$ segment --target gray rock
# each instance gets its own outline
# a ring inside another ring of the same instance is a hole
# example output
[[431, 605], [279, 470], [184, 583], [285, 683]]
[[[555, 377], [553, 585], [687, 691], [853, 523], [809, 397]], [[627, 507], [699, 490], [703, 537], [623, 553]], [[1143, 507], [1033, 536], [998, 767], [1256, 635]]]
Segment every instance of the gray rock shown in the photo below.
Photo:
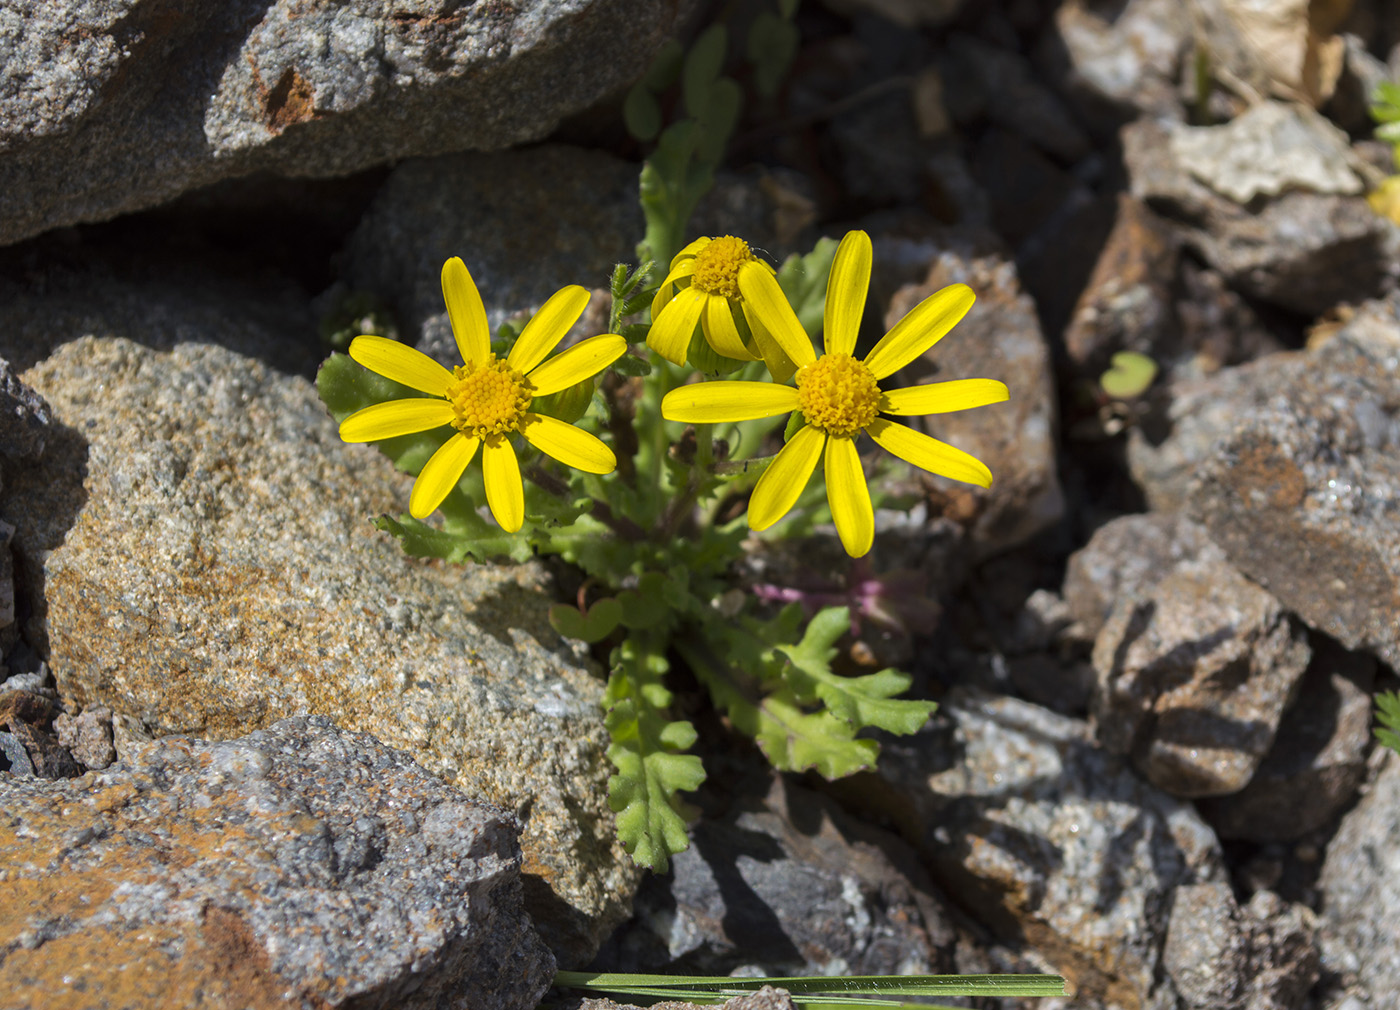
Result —
[[0, 37], [9, 37], [0, 74], [0, 175], [0, 243], [10, 243], [60, 225], [99, 220], [158, 203], [216, 180], [267, 170], [298, 176], [337, 176], [404, 157], [470, 149], [498, 149], [543, 137], [562, 119], [637, 78], [660, 43], [684, 23], [693, 7], [628, 0], [455, 4], [434, 0], [406, 4], [372, 0], [308, 7], [297, 0], [219, 4], [174, 14], [154, 0], [95, 0], [57, 4], [25, 0], [0, 12]]
[[1354, 809], [1347, 813], [1329, 846], [1319, 881], [1326, 961], [1330, 969], [1355, 979], [1358, 992], [1376, 1008], [1391, 1006], [1400, 994], [1400, 759], [1392, 752], [1380, 749], [1380, 771], [1373, 784]]
[[0, 987], [26, 1007], [100, 993], [106, 1007], [284, 1005], [288, 998], [323, 1007], [376, 1006], [530, 1010], [549, 985], [555, 963], [522, 909], [519, 823], [505, 811], [473, 801], [366, 734], [339, 732], [330, 719], [293, 718], [238, 740], [215, 744], [181, 737], [157, 741], [114, 770], [58, 783], [0, 777], [0, 805], [12, 829], [0, 839], [0, 879], [23, 911], [0, 923], [6, 958], [0, 965]]
[[634, 922], [609, 944], [595, 967], [601, 970], [713, 974], [815, 975], [939, 973], [958, 970], [951, 957], [956, 937], [949, 918], [912, 852], [900, 839], [854, 821], [831, 800], [776, 778], [767, 796], [743, 795], [723, 817], [702, 819], [691, 830], [691, 847], [673, 858], [671, 879], [649, 877], [637, 893]]
[[1066, 352], [1078, 376], [1095, 384], [1116, 351], [1135, 351], [1162, 362], [1177, 353], [1170, 340], [1174, 333], [1172, 290], [1177, 270], [1179, 242], [1174, 232], [1142, 203], [1120, 193], [1114, 225], [1077, 302], [1064, 335]]
[[1163, 957], [1164, 966], [1187, 1006], [1195, 1010], [1291, 1010], [1300, 1006], [1319, 975], [1316, 916], [1303, 905], [1290, 905], [1271, 892], [1257, 891], [1245, 909], [1238, 906], [1229, 884], [1215, 882], [1179, 888], [1176, 892]]
[[36, 774], [33, 764], [24, 745], [14, 733], [0, 731], [0, 760], [4, 760], [5, 766], [2, 770], [12, 776], [26, 776], [31, 777]]
[[514, 313], [536, 308], [567, 283], [606, 288], [614, 263], [635, 260], [635, 245], [645, 229], [637, 198], [639, 166], [604, 154], [554, 144], [522, 151], [412, 160], [396, 168], [349, 243], [346, 273], [351, 286], [375, 291], [395, 303], [408, 340], [429, 353], [451, 360], [457, 356], [441, 293], [441, 264], [454, 255], [463, 257], [481, 293], [493, 328]]
[[1343, 650], [1328, 639], [1314, 640], [1313, 657], [1295, 699], [1280, 724], [1272, 747], [1245, 788], [1238, 793], [1197, 804], [1221, 838], [1262, 842], [1294, 840], [1323, 827], [1351, 801], [1365, 774], [1366, 754], [1371, 741], [1372, 705], [1371, 691], [1376, 665], [1372, 657]]
[[1223, 561], [1183, 562], [1143, 594], [1121, 598], [1095, 641], [1092, 660], [1099, 679], [1093, 705], [1098, 740], [1112, 752], [1129, 755], [1150, 781], [1175, 796], [1194, 797], [1228, 794], [1245, 787], [1273, 743], [1281, 716], [1309, 662], [1310, 651], [1304, 630], [1292, 623], [1277, 600]]
[[[1314, 167], [1296, 179], [1283, 168], [1244, 176], [1209, 159], [1210, 145], [1197, 143], [1193, 128], [1141, 120], [1122, 129], [1121, 138], [1133, 195], [1182, 225], [1187, 241], [1234, 285], [1259, 299], [1300, 313], [1316, 315], [1341, 302], [1355, 302], [1377, 294], [1383, 277], [1389, 224], [1373, 212], [1359, 195], [1337, 195], [1351, 169], [1330, 149]], [[1261, 195], [1247, 207], [1220, 193]], [[1269, 164], [1286, 165], [1288, 161], [1266, 146]], [[1330, 191], [1292, 188], [1304, 182]], [[1208, 177], [1219, 192], [1198, 177]], [[1262, 196], [1277, 190], [1281, 194], [1271, 198]]]
[[1288, 609], [1351, 649], [1365, 649], [1395, 667], [1400, 661], [1400, 526], [1394, 521], [1400, 496], [1400, 443], [1400, 320], [1394, 300], [1363, 305], [1345, 326], [1312, 353], [1274, 356], [1201, 386], [1197, 400], [1205, 409], [1191, 421], [1185, 444], [1170, 449], [1198, 471], [1187, 492], [1187, 508], [1241, 571], [1270, 590]]
[[1120, 601], [1147, 593], [1179, 565], [1187, 562], [1224, 560], [1224, 553], [1211, 542], [1203, 527], [1182, 516], [1158, 513], [1124, 515], [1098, 528], [1084, 547], [1069, 556], [1062, 593], [1070, 616], [1079, 626], [1075, 631], [1084, 638], [1094, 639]]
[[994, 254], [969, 256], [950, 243], [935, 255], [923, 283], [897, 290], [884, 320], [887, 330], [927, 296], [952, 283], [967, 283], [976, 293], [978, 301], [953, 331], [924, 356], [898, 372], [899, 381], [909, 385], [960, 378], [993, 378], [1007, 383], [1011, 401], [971, 410], [910, 419], [912, 426], [976, 456], [991, 469], [995, 480], [989, 491], [927, 475], [925, 483], [949, 498], [948, 512], [959, 513], [969, 527], [975, 552], [982, 558], [1019, 544], [1059, 520], [1065, 504], [1057, 473], [1054, 431], [1056, 407], [1049, 348], [1042, 334], [1031, 299], [1020, 288], [1014, 263]]
[[100, 770], [109, 766], [117, 758], [113, 740], [112, 713], [110, 709], [100, 706], [87, 709], [76, 716], [61, 712], [54, 720], [54, 728], [60, 743], [68, 749], [74, 757], [89, 769]]
[[42, 454], [51, 423], [51, 411], [44, 399], [18, 379], [7, 360], [0, 358], [0, 454], [12, 461], [35, 458]]
[[[571, 963], [585, 962], [601, 937], [624, 917], [638, 874], [613, 834], [599, 681], [587, 671], [583, 654], [560, 640], [547, 623], [543, 571], [536, 565], [447, 567], [408, 560], [394, 540], [370, 529], [367, 516], [402, 512], [411, 482], [373, 448], [345, 445], [310, 384], [217, 346], [185, 343], [160, 353], [123, 340], [85, 338], [65, 345], [25, 375], [52, 403], [58, 432], [39, 465], [17, 476], [0, 506], [19, 526], [15, 542], [37, 610], [26, 631], [44, 646], [63, 694], [84, 708], [103, 704], [148, 732], [234, 737], [298, 712], [320, 714], [408, 751], [424, 766], [461, 788], [528, 817], [523, 838], [529, 899], [548, 941]], [[219, 305], [236, 326], [258, 328], [237, 303]]]
[[1172, 891], [1183, 885], [1223, 879], [1221, 855], [1214, 835], [1191, 808], [1138, 779], [1119, 759], [1094, 746], [1087, 725], [1027, 703], [955, 690], [948, 695], [930, 730], [886, 743], [878, 772], [851, 785], [846, 796], [889, 817], [919, 851], [938, 885], [1001, 936], [1031, 941], [1054, 970], [1067, 976], [1078, 1001], [1119, 1006], [1175, 1006], [1175, 996], [1158, 982], [1161, 941], [1167, 926]]
[[1107, 18], [1095, 5], [1079, 0], [1064, 0], [1055, 11], [1053, 29], [1039, 48], [1038, 60], [1054, 80], [1061, 81], [1080, 112], [1097, 126], [1112, 126], [1142, 114], [1158, 117], [1181, 118], [1184, 112], [1177, 88], [1181, 64], [1192, 40], [1192, 27], [1188, 10], [1177, 0], [1129, 0]]
[[[751, 993], [732, 997], [719, 1006], [719, 1010], [795, 1010], [796, 1006], [788, 990], [765, 985]], [[631, 1004], [621, 1004], [606, 998], [586, 998], [573, 1003], [565, 1003], [566, 1010], [642, 1010]], [[715, 1004], [696, 1004], [680, 1001], [662, 1001], [650, 1004], [650, 1010], [711, 1010]]]

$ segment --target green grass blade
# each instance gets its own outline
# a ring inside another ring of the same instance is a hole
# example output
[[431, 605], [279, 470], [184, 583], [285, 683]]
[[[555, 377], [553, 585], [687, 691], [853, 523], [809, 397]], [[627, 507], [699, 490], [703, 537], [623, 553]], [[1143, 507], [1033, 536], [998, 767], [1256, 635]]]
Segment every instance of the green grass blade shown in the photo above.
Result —
[[[782, 988], [796, 996], [810, 994], [848, 994], [844, 1000], [853, 1004], [871, 1002], [851, 999], [851, 995], [872, 996], [962, 996], [1037, 997], [1065, 995], [1063, 977], [1056, 975], [942, 975], [744, 978], [692, 976], [643, 975], [560, 971], [554, 980], [557, 986], [603, 990], [620, 993], [678, 998], [678, 990], [687, 990], [687, 1000], [696, 995], [732, 995], [753, 991], [766, 985]], [[818, 999], [811, 1002], [830, 1003], [831, 999]]]

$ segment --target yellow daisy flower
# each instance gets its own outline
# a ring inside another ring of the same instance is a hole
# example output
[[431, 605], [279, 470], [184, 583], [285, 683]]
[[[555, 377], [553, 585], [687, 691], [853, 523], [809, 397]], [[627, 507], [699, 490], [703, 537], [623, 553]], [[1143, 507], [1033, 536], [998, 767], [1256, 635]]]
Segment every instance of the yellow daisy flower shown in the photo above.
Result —
[[914, 307], [861, 361], [852, 357], [872, 266], [872, 245], [866, 232], [852, 231], [841, 242], [832, 265], [825, 304], [825, 353], [818, 357], [772, 274], [756, 266], [740, 268], [739, 281], [747, 311], [760, 316], [768, 332], [798, 367], [795, 387], [772, 382], [711, 381], [684, 386], [667, 394], [661, 408], [666, 419], [690, 423], [723, 423], [770, 417], [800, 410], [806, 422], [780, 451], [756, 484], [748, 508], [749, 525], [757, 531], [768, 528], [792, 508], [821, 458], [824, 463], [828, 502], [844, 548], [854, 558], [868, 553], [874, 538], [873, 508], [854, 439], [863, 431], [889, 452], [925, 470], [984, 487], [992, 485], [991, 471], [973, 456], [880, 415], [906, 416], [963, 410], [1009, 399], [1006, 384], [991, 379], [963, 379], [899, 389], [882, 390], [880, 382], [931, 348], [967, 313], [976, 298], [970, 288], [960, 283], [941, 289]]
[[627, 342], [620, 335], [604, 334], [587, 339], [548, 360], [544, 360], [581, 315], [591, 295], [579, 285], [566, 286], [551, 297], [529, 321], [506, 358], [500, 360], [490, 350], [490, 335], [483, 301], [462, 259], [453, 257], [444, 264], [441, 283], [451, 325], [464, 364], [449, 370], [428, 356], [399, 342], [376, 336], [358, 336], [348, 350], [354, 360], [377, 374], [432, 395], [373, 404], [347, 417], [340, 425], [340, 436], [347, 442], [375, 441], [449, 425], [457, 430], [431, 457], [415, 481], [410, 498], [410, 513], [421, 520], [436, 509], [459, 480], [480, 446], [487, 502], [498, 524], [509, 533], [520, 529], [524, 516], [523, 485], [510, 434], [519, 431], [530, 444], [563, 463], [588, 473], [607, 474], [617, 467], [613, 451], [595, 436], [560, 420], [530, 411], [531, 399], [568, 388], [597, 374], [626, 352]]
[[[755, 257], [747, 243], [731, 235], [718, 238], [701, 237], [688, 245], [671, 260], [670, 271], [658, 289], [652, 304], [652, 322], [646, 344], [674, 364], [684, 365], [697, 322], [709, 346], [720, 355], [741, 361], [764, 360], [775, 380], [784, 381], [792, 375], [796, 367], [746, 304], [738, 280], [741, 269], [761, 270], [773, 277], [773, 268]], [[740, 320], [749, 334], [741, 333]]]

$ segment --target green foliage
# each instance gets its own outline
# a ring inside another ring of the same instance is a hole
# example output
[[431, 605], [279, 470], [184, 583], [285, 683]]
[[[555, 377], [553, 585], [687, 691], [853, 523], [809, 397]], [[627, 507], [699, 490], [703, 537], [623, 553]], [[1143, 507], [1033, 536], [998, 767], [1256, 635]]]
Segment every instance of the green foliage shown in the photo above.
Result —
[[[1375, 136], [1393, 145], [1400, 145], [1400, 83], [1382, 82], [1373, 93], [1370, 114], [1376, 123]], [[1400, 158], [1400, 148], [1396, 156]]]
[[320, 323], [320, 334], [322, 342], [334, 351], [345, 351], [354, 337], [366, 334], [398, 339], [397, 323], [391, 310], [374, 294], [364, 291], [352, 291], [343, 296], [324, 316]]
[[777, 272], [778, 281], [809, 337], [814, 338], [821, 331], [828, 276], [839, 242], [825, 237], [818, 240], [812, 251], [804, 256], [790, 255]]
[[1400, 692], [1379, 693], [1376, 697], [1376, 717], [1381, 726], [1373, 731], [1381, 744], [1400, 754]]
[[1100, 375], [1100, 386], [1109, 397], [1118, 400], [1133, 399], [1145, 393], [1155, 379], [1158, 372], [1158, 366], [1152, 358], [1136, 352], [1120, 351], [1112, 355], [1111, 368]]
[[[753, 67], [755, 88], [762, 97], [771, 98], [775, 96], [796, 55], [800, 40], [798, 31], [789, 14], [762, 11], [754, 17], [748, 36], [746, 56]], [[795, 14], [796, 3], [790, 5]]]

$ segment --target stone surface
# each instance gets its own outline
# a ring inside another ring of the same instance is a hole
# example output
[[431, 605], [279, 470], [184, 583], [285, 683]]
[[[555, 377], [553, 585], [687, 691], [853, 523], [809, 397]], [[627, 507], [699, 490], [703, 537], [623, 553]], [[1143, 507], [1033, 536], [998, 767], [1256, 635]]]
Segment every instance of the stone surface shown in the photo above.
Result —
[[1228, 883], [1213, 882], [1181, 887], [1175, 892], [1171, 919], [1163, 952], [1163, 963], [1183, 1001], [1192, 1010], [1284, 1010], [1304, 1006], [1303, 1001], [1319, 975], [1316, 916], [1304, 905], [1290, 905], [1269, 891], [1257, 891], [1247, 906], [1240, 908]]
[[1180, 118], [1183, 110], [1177, 92], [1179, 69], [1193, 36], [1189, 12], [1178, 0], [1131, 0], [1106, 12], [1087, 0], [1064, 0], [1055, 11], [1053, 28], [1040, 48], [1038, 62], [1049, 70], [1052, 78], [1061, 82], [1082, 113], [1097, 125], [1114, 125], [1142, 114]]
[[[790, 993], [786, 990], [765, 985], [752, 993], [733, 997], [719, 1005], [719, 1010], [796, 1010]], [[565, 1010], [641, 1010], [631, 1004], [621, 1004], [605, 998], [596, 999], [586, 998], [564, 1004]], [[710, 1010], [716, 1004], [696, 1004], [680, 1001], [661, 1001], [650, 1005], [650, 1010], [703, 1010]]]
[[[1288, 187], [1275, 198], [1261, 197], [1246, 207], [1199, 180], [1203, 175], [1223, 191], [1268, 193], [1273, 187], [1296, 186], [1299, 181], [1282, 169], [1245, 178], [1202, 155], [1182, 162], [1179, 137], [1193, 138], [1192, 127], [1141, 120], [1122, 129], [1121, 138], [1133, 196], [1182, 225], [1187, 241], [1234, 285], [1259, 299], [1299, 313], [1316, 315], [1341, 302], [1355, 302], [1377, 294], [1384, 276], [1387, 239], [1391, 225], [1372, 212], [1362, 197]], [[1311, 184], [1335, 190], [1350, 169], [1334, 147], [1323, 153], [1319, 169], [1306, 175]], [[1272, 164], [1285, 164], [1276, 154], [1259, 155]]]
[[1307, 666], [1311, 654], [1303, 629], [1294, 625], [1276, 599], [1221, 560], [1182, 562], [1144, 593], [1120, 598], [1095, 641], [1092, 660], [1099, 679], [1093, 705], [1098, 740], [1113, 753], [1131, 754], [1137, 767], [1157, 786], [1176, 796], [1195, 797], [1229, 794], [1245, 787], [1272, 744], [1283, 712]]
[[705, 817], [691, 828], [691, 848], [673, 857], [671, 878], [648, 877], [635, 902], [635, 921], [610, 942], [593, 968], [608, 971], [661, 971], [668, 974], [858, 975], [953, 972], [954, 931], [948, 916], [909, 847], [892, 835], [854, 821], [831, 800], [776, 778], [768, 795], [744, 794], [722, 817]]
[[1162, 362], [1176, 350], [1169, 345], [1174, 328], [1172, 296], [1180, 244], [1174, 232], [1142, 203], [1125, 194], [1119, 194], [1116, 220], [1087, 284], [1080, 296], [1063, 337], [1067, 354], [1078, 376], [1096, 382], [1117, 351], [1134, 351]]
[[100, 770], [109, 766], [117, 758], [113, 742], [112, 714], [110, 709], [100, 706], [86, 710], [75, 716], [64, 712], [54, 718], [54, 729], [60, 743], [67, 748], [74, 757], [89, 769]]
[[1039, 327], [1032, 301], [1019, 287], [1014, 264], [996, 255], [968, 255], [948, 245], [934, 257], [923, 283], [897, 290], [884, 320], [888, 330], [920, 301], [949, 284], [966, 283], [974, 289], [978, 300], [964, 319], [930, 351], [898, 372], [899, 381], [910, 385], [959, 378], [994, 378], [1006, 383], [1011, 393], [1009, 402], [967, 411], [911, 418], [912, 426], [976, 456], [991, 469], [995, 481], [988, 491], [928, 475], [926, 483], [964, 501], [975, 550], [986, 556], [1022, 542], [1059, 520], [1065, 504], [1057, 475], [1054, 434], [1056, 408], [1049, 349]]
[[615, 837], [605, 797], [608, 774], [598, 681], [583, 668], [583, 656], [549, 629], [542, 572], [537, 566], [451, 568], [407, 559], [393, 540], [371, 530], [369, 516], [403, 511], [410, 484], [374, 448], [344, 445], [310, 384], [217, 346], [185, 343], [160, 353], [121, 339], [84, 338], [64, 345], [25, 376], [53, 404], [57, 430], [40, 465], [16, 476], [0, 506], [19, 528], [15, 542], [37, 607], [26, 633], [44, 642], [62, 693], [82, 706], [104, 705], [153, 734], [180, 732], [220, 738], [240, 735], [294, 713], [322, 714], [402, 749], [464, 791], [515, 811], [522, 818], [527, 898], [546, 938], [567, 962], [585, 961], [603, 934], [624, 917], [637, 874]]
[[1119, 601], [1148, 592], [1183, 561], [1223, 560], [1225, 554], [1211, 542], [1203, 527], [1182, 516], [1159, 513], [1123, 515], [1098, 528], [1085, 546], [1070, 556], [1066, 569], [1063, 593], [1070, 617], [1079, 625], [1078, 633], [1088, 639], [1096, 637]]
[[1313, 657], [1296, 697], [1279, 726], [1274, 744], [1243, 791], [1197, 805], [1221, 838], [1264, 842], [1293, 840], [1323, 827], [1353, 799], [1365, 773], [1367, 750], [1371, 743], [1372, 697], [1375, 663], [1370, 656], [1345, 651], [1328, 639], [1315, 636]]
[[0, 144], [0, 245], [59, 226], [97, 220], [160, 203], [197, 186], [263, 169], [298, 176], [337, 176], [404, 157], [468, 149], [499, 149], [546, 136], [561, 120], [636, 79], [660, 43], [684, 24], [694, 6], [688, 3], [658, 5], [640, 0], [530, 0], [462, 5], [441, 0], [360, 0], [330, 5], [246, 0], [189, 9], [155, 0], [95, 0], [54, 3], [23, 0], [0, 11], [0, 37], [8, 37], [0, 79]]
[[1312, 353], [1270, 357], [1212, 384], [1202, 396], [1204, 411], [1189, 421], [1188, 447], [1174, 447], [1184, 461], [1194, 459], [1195, 479], [1187, 485], [1187, 507], [1242, 572], [1265, 587], [1306, 622], [1351, 648], [1368, 650], [1393, 667], [1400, 667], [1400, 547], [1400, 421], [1400, 321], [1395, 300], [1362, 306], [1345, 326]]
[[12, 461], [35, 458], [42, 453], [51, 422], [51, 413], [47, 403], [31, 389], [19, 380], [8, 361], [0, 358], [0, 454]]
[[1339, 829], [1329, 845], [1319, 884], [1327, 967], [1350, 977], [1375, 1009], [1392, 1005], [1400, 991], [1400, 759], [1392, 752], [1380, 751], [1383, 756], [1379, 773], [1368, 793], [1343, 819]]
[[408, 161], [393, 172], [350, 242], [345, 273], [351, 287], [372, 290], [396, 304], [406, 339], [431, 354], [456, 361], [457, 356], [439, 284], [442, 265], [451, 256], [463, 257], [480, 291], [493, 329], [512, 314], [536, 308], [567, 283], [604, 288], [617, 261], [635, 261], [635, 245], [645, 227], [636, 199], [639, 166], [604, 154], [552, 144], [524, 151], [463, 155]]
[[1161, 937], [1166, 928], [1173, 891], [1181, 885], [1222, 879], [1221, 855], [1212, 832], [1189, 807], [1141, 781], [1117, 758], [1094, 746], [1086, 724], [1013, 699], [955, 691], [946, 698], [932, 726], [915, 736], [886, 742], [878, 773], [852, 781], [846, 799], [879, 809], [918, 848], [938, 885], [1000, 935], [1032, 945], [1054, 970], [1067, 976], [1074, 1006], [1106, 1005], [1130, 1009], [1175, 1006], [1175, 996], [1158, 982]]
[[483, 1010], [531, 1010], [548, 986], [555, 964], [522, 909], [518, 823], [505, 811], [476, 803], [365, 734], [342, 733], [327, 719], [297, 717], [240, 739], [216, 744], [177, 737], [155, 742], [118, 768], [59, 783], [0, 777], [0, 876], [8, 899], [0, 909], [0, 982], [8, 1006], [58, 1008], [100, 1005], [114, 1009], [157, 1006], [476, 1008]]

